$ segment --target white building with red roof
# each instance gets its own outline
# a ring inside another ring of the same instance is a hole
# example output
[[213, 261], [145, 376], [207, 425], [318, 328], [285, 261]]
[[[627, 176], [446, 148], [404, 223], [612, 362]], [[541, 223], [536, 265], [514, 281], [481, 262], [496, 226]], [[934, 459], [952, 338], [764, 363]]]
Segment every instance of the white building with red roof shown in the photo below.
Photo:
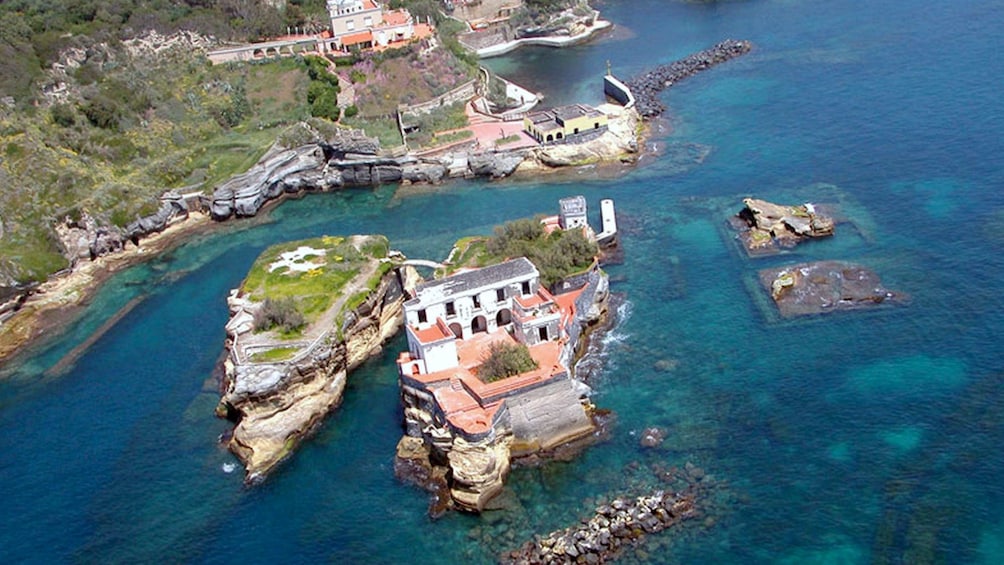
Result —
[[331, 23], [332, 36], [337, 47], [344, 49], [356, 46], [363, 48], [378, 46], [385, 46], [391, 43], [408, 40], [415, 36], [415, 26], [411, 14], [405, 10], [385, 10], [381, 4], [373, 0], [326, 0]]

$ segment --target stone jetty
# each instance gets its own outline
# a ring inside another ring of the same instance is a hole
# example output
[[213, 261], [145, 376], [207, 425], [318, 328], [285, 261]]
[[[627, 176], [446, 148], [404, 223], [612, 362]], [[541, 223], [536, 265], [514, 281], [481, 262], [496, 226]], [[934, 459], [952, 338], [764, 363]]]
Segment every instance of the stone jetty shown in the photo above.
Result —
[[635, 98], [637, 110], [642, 117], [647, 119], [656, 117], [665, 111], [665, 106], [657, 99], [661, 91], [688, 77], [747, 53], [752, 49], [752, 43], [746, 40], [737, 40], [727, 39], [708, 49], [692, 54], [685, 58], [666, 65], [662, 65], [631, 80], [627, 84]]
[[648, 534], [655, 534], [689, 519], [699, 515], [693, 495], [660, 490], [648, 495], [635, 498], [617, 498], [608, 504], [597, 507], [593, 516], [574, 526], [553, 532], [543, 538], [528, 542], [521, 547], [502, 556], [501, 562], [515, 564], [568, 563], [605, 563], [618, 557], [624, 549], [631, 546]]

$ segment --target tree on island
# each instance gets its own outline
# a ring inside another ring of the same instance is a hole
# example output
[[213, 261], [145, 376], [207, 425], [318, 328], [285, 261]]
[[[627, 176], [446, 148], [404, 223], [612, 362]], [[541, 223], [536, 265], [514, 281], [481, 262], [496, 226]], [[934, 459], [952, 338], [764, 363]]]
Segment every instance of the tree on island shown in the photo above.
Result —
[[479, 378], [486, 383], [493, 382], [537, 369], [539, 365], [531, 356], [528, 348], [525, 344], [497, 341], [491, 343], [481, 358], [481, 362], [476, 371]]
[[298, 310], [295, 300], [291, 297], [275, 299], [266, 298], [254, 316], [254, 331], [267, 331], [273, 328], [278, 328], [283, 333], [292, 333], [297, 331], [305, 325], [305, 319], [302, 313]]
[[511, 221], [495, 228], [494, 234], [486, 243], [487, 253], [496, 258], [527, 257], [541, 273], [541, 283], [548, 287], [568, 276], [586, 269], [592, 264], [599, 251], [596, 243], [588, 240], [581, 230], [557, 230], [547, 235], [538, 217]]

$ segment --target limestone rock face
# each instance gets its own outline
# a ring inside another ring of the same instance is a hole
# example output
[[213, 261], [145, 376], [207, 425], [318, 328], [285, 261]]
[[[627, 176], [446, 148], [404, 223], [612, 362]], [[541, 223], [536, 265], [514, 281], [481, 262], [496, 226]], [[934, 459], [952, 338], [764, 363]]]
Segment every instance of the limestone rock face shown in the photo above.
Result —
[[105, 254], [121, 250], [125, 244], [126, 238], [120, 229], [114, 226], [104, 226], [84, 211], [79, 220], [68, 220], [56, 225], [55, 230], [67, 258], [73, 266], [79, 259], [92, 259]]
[[214, 219], [225, 219], [234, 214], [241, 216], [254, 216], [264, 203], [282, 193], [284, 188], [279, 182], [287, 177], [308, 171], [321, 169], [326, 161], [324, 153], [318, 145], [312, 144], [292, 149], [285, 149], [275, 146], [256, 164], [248, 171], [230, 178], [214, 192], [212, 199], [211, 212]]
[[164, 230], [172, 220], [187, 218], [189, 213], [189, 205], [181, 195], [175, 192], [171, 191], [161, 197], [161, 205], [154, 214], [139, 219], [127, 225], [125, 229], [125, 237], [135, 240], [141, 237]]
[[512, 174], [524, 160], [523, 154], [515, 152], [486, 152], [470, 154], [468, 158], [468, 165], [472, 173], [477, 176], [485, 176], [497, 179], [506, 177]]
[[[372, 355], [380, 351], [382, 344], [397, 331], [402, 319], [403, 293], [395, 271], [390, 271], [363, 304], [347, 315], [342, 327], [341, 339], [324, 339], [294, 356], [290, 361], [279, 363], [235, 363], [232, 353], [225, 362], [226, 387], [218, 412], [238, 421], [228, 446], [246, 466], [246, 482], [258, 482], [293, 451], [299, 443], [315, 429], [327, 414], [340, 403], [349, 372]], [[229, 302], [233, 313], [227, 328], [229, 349], [243, 332], [250, 329], [250, 315], [240, 303], [240, 297], [232, 296]]]
[[574, 388], [570, 379], [557, 379], [557, 380], [515, 397], [507, 402], [513, 437], [512, 453], [516, 456], [547, 450], [591, 434], [596, 428], [579, 399], [580, 395]]
[[510, 468], [510, 451], [508, 438], [490, 439], [479, 442], [469, 442], [457, 436], [453, 442], [453, 446], [448, 456], [449, 464], [452, 474], [451, 497], [463, 509], [480, 512], [484, 509], [486, 503], [503, 489], [505, 480]]

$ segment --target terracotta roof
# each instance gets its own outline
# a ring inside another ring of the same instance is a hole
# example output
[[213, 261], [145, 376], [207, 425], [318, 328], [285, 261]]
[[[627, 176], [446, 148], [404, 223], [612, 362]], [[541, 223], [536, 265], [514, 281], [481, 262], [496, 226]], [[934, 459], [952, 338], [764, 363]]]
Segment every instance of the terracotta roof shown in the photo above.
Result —
[[540, 288], [537, 293], [526, 296], [519, 296], [515, 297], [516, 302], [525, 309], [539, 306], [552, 301], [553, 297], [544, 288]]
[[441, 318], [437, 318], [436, 323], [424, 329], [420, 329], [413, 327], [409, 328], [416, 337], [420, 343], [427, 344], [437, 342], [446, 339], [455, 337], [446, 324]]
[[407, 24], [411, 19], [411, 14], [404, 10], [396, 10], [392, 11], [388, 11], [383, 13], [383, 24], [389, 26], [398, 26]]
[[367, 30], [365, 31], [346, 35], [341, 37], [340, 40], [343, 46], [348, 46], [365, 43], [373, 43], [373, 36], [371, 31]]

